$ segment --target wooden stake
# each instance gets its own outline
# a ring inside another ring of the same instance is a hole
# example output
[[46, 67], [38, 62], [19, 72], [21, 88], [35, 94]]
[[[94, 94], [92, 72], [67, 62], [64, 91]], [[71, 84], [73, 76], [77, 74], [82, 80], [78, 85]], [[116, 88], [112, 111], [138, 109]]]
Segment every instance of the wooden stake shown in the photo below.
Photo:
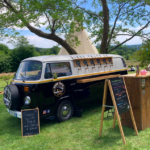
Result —
[[129, 103], [130, 107], [130, 113], [133, 124], [133, 125], [136, 135], [138, 135], [138, 131], [137, 128], [134, 117], [131, 104], [130, 101], [130, 100], [127, 90], [124, 78], [123, 76], [123, 79], [126, 91]]
[[126, 143], [123, 130], [122, 127], [119, 115], [117, 107], [114, 96], [111, 84], [110, 80], [109, 79], [108, 84], [109, 88], [112, 99], [114, 107], [115, 107], [115, 114], [117, 118], [119, 127], [121, 134], [122, 139], [124, 144], [126, 145]]
[[114, 110], [114, 115], [113, 126], [113, 130], [115, 127], [116, 117], [115, 112], [115, 108]]
[[109, 80], [105, 80], [104, 90], [103, 99], [102, 110], [101, 119], [100, 128], [99, 137], [101, 137], [103, 124], [103, 120], [104, 116], [105, 106], [104, 106], [106, 103], [107, 95], [108, 81]]

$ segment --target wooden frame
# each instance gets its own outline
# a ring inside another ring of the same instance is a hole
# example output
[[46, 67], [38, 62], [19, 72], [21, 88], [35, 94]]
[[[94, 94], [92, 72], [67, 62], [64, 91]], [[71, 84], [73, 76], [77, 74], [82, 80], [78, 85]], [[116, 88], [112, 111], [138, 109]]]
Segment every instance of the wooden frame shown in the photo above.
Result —
[[[115, 128], [115, 124], [116, 118], [117, 118], [120, 131], [122, 139], [124, 144], [126, 145], [126, 143], [123, 130], [122, 128], [122, 124], [121, 123], [120, 118], [117, 107], [114, 95], [111, 84], [110, 80], [105, 80], [104, 93], [103, 97], [102, 112], [101, 116], [100, 129], [99, 134], [100, 138], [102, 134], [103, 121], [105, 108], [106, 106], [107, 92], [108, 86], [110, 91], [111, 96], [115, 111], [114, 116], [113, 124], [113, 128]], [[129, 102], [130, 108], [130, 113], [132, 120], [134, 128], [136, 135], [138, 135], [138, 133], [136, 125], [133, 114], [131, 105], [127, 90], [126, 91]], [[126, 85], [125, 85], [125, 89], [126, 89]], [[123, 80], [124, 82], [124, 77]], [[124, 83], [125, 84], [125, 81]]]
[[[81, 60], [74, 60], [74, 65], [75, 67], [80, 67], [81, 66]], [[80, 62], [80, 66], [77, 65], [76, 62], [77, 61], [79, 61]]]
[[[113, 64], [113, 62], [112, 57], [110, 57], [106, 59], [107, 64]], [[111, 59], [111, 62], [108, 60]]]
[[[97, 58], [89, 58], [75, 59], [74, 61], [74, 65], [75, 67], [79, 67], [76, 63], [76, 61], [79, 61], [80, 62], [80, 66], [88, 66], [86, 65], [85, 65], [83, 61], [86, 60], [88, 65], [89, 66], [93, 66], [102, 64], [105, 65], [109, 64], [113, 64], [113, 62], [112, 57], [101, 57]], [[91, 64], [91, 60], [95, 61], [94, 62], [94, 64]], [[100, 63], [97, 62], [98, 58], [100, 61]], [[103, 62], [103, 59], [105, 59], [106, 63]], [[111, 62], [109, 62], [109, 59], [111, 59]]]
[[[23, 136], [23, 126], [22, 113], [24, 111], [36, 110], [37, 109], [38, 111], [38, 117], [39, 131], [39, 135], [40, 133], [40, 125], [39, 112], [39, 108], [33, 108], [35, 109], [29, 109], [21, 110], [21, 129], [22, 137], [26, 137], [28, 136]], [[32, 135], [27, 135], [30, 136], [34, 136]]]
[[117, 77], [121, 75], [119, 74], [115, 74], [117, 75], [110, 75], [98, 77], [93, 78], [79, 79], [76, 80], [76, 83], [86, 83], [95, 81], [104, 80]]

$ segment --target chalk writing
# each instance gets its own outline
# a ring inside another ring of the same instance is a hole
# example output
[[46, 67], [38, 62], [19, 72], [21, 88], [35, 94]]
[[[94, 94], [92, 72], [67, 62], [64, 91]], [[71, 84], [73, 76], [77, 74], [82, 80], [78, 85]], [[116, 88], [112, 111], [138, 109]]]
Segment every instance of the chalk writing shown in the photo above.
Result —
[[124, 82], [122, 78], [112, 78], [114, 79], [110, 79], [112, 88], [113, 90], [114, 95], [118, 110], [118, 111], [120, 115], [124, 113], [130, 109], [128, 99], [125, 88]]
[[38, 109], [34, 109], [32, 110], [23, 110], [22, 113], [22, 131], [23, 129], [22, 134], [23, 136], [27, 136], [37, 134], [39, 134], [39, 124], [38, 113]]

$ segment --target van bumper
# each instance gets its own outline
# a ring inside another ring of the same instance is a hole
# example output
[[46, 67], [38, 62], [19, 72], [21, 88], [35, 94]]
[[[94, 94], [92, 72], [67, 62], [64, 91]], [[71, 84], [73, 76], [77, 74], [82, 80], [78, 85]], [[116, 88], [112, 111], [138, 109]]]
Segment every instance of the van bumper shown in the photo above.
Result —
[[13, 116], [19, 118], [21, 118], [21, 112], [19, 111], [14, 111], [10, 110], [7, 108], [8, 113]]

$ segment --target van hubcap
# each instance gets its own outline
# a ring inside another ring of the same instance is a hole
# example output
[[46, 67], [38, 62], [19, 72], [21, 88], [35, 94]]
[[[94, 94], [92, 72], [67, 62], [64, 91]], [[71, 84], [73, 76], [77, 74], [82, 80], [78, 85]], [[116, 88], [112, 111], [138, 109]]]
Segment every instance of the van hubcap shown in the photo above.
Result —
[[68, 106], [67, 104], [63, 106], [62, 109], [62, 115], [63, 117], [67, 117], [70, 116], [71, 112], [71, 108], [69, 104]]
[[8, 108], [10, 107], [11, 103], [11, 92], [9, 88], [7, 87], [5, 87], [4, 92], [3, 98], [5, 106]]

